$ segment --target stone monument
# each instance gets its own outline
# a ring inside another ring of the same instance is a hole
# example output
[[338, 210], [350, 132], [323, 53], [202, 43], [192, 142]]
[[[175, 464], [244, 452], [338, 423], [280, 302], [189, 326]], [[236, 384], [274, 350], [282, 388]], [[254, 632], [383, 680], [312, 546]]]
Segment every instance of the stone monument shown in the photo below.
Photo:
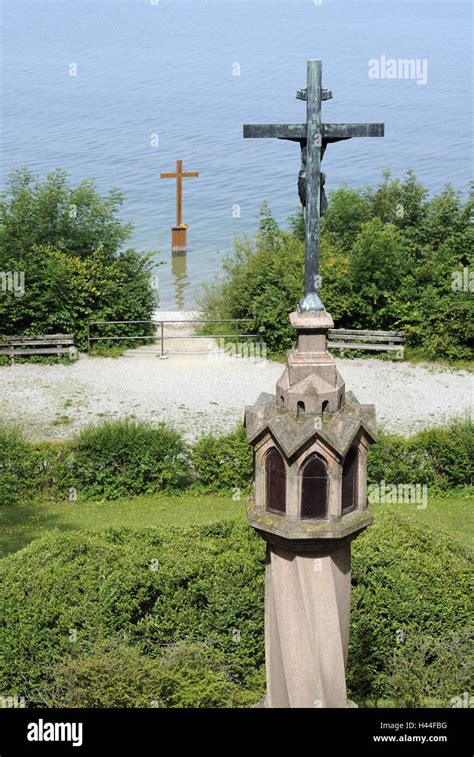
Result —
[[246, 437], [254, 449], [254, 493], [246, 508], [249, 524], [267, 541], [265, 613], [265, 642], [267, 689], [264, 707], [347, 707], [346, 677], [351, 585], [351, 541], [373, 522], [367, 506], [367, 450], [376, 437], [375, 406], [360, 404], [346, 386], [327, 347], [327, 332], [334, 325], [319, 296], [319, 255], [320, 217], [326, 206], [321, 160], [328, 143], [357, 136], [384, 136], [384, 124], [321, 124], [321, 102], [333, 96], [321, 86], [321, 60], [308, 62], [307, 88], [296, 95], [307, 102], [306, 124], [246, 125], [244, 137], [276, 137], [300, 142], [302, 153], [302, 165], [298, 179], [299, 196], [305, 207], [305, 271], [304, 294], [297, 311], [289, 315], [297, 334], [297, 343], [288, 353], [286, 367], [276, 386], [276, 395], [261, 394], [254, 406], [245, 408]]

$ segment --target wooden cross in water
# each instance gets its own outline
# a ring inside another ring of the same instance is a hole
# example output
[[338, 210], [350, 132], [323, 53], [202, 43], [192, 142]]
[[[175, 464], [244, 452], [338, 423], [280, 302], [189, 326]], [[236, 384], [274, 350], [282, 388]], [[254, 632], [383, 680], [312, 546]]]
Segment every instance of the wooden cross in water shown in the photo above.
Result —
[[194, 171], [183, 172], [182, 167], [182, 160], [176, 160], [176, 171], [174, 172], [161, 173], [159, 177], [163, 179], [170, 178], [176, 179], [176, 227], [181, 226], [182, 222], [182, 182], [183, 178], [192, 178], [199, 177], [199, 173]]
[[305, 179], [304, 191], [299, 194], [305, 207], [305, 263], [304, 296], [299, 305], [299, 311], [312, 311], [325, 310], [319, 295], [320, 282], [319, 269], [320, 241], [320, 223], [321, 209], [322, 184], [321, 163], [327, 144], [356, 137], [384, 137], [384, 123], [321, 123], [321, 102], [332, 98], [332, 92], [322, 88], [322, 60], [307, 60], [307, 88], [297, 91], [296, 98], [307, 101], [307, 123], [291, 124], [261, 124], [243, 125], [243, 138], [276, 138], [300, 142], [303, 167], [299, 177]]

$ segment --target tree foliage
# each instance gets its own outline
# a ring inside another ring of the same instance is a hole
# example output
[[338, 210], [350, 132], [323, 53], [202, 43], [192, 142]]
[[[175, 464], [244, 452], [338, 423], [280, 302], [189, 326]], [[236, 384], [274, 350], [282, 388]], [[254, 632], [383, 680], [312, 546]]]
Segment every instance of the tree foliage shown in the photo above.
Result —
[[[118, 216], [125, 195], [112, 188], [107, 195], [100, 195], [92, 181], [84, 180], [74, 187], [70, 184], [67, 173], [59, 169], [50, 173], [42, 180], [38, 180], [26, 166], [10, 173], [5, 192], [0, 195], [0, 271], [24, 273], [25, 280], [24, 292], [0, 291], [0, 314], [1, 332], [8, 335], [65, 332], [74, 334], [77, 346], [85, 348], [88, 322], [102, 320], [149, 320], [157, 301], [152, 286], [150, 257], [142, 255], [132, 249], [120, 249], [131, 233], [131, 225], [122, 222]], [[108, 327], [107, 334], [128, 335], [127, 327]], [[148, 333], [146, 326], [139, 331], [135, 324], [134, 334]]]
[[[403, 331], [412, 350], [424, 358], [471, 359], [474, 330], [474, 311], [472, 304], [474, 281], [473, 232], [470, 220], [473, 208], [473, 195], [466, 200], [448, 185], [439, 195], [432, 197], [409, 171], [404, 179], [391, 179], [387, 172], [377, 187], [361, 189], [342, 187], [331, 194], [329, 206], [322, 223], [321, 246], [322, 295], [326, 308], [333, 316], [336, 327]], [[295, 335], [288, 322], [288, 313], [296, 308], [302, 293], [304, 258], [304, 226], [301, 214], [291, 217], [289, 230], [280, 229], [266, 204], [262, 210], [260, 227], [255, 240], [237, 238], [234, 255], [225, 261], [222, 277], [204, 289], [200, 304], [208, 318], [251, 318], [253, 330], [264, 340], [271, 351], [279, 352], [290, 347]]]

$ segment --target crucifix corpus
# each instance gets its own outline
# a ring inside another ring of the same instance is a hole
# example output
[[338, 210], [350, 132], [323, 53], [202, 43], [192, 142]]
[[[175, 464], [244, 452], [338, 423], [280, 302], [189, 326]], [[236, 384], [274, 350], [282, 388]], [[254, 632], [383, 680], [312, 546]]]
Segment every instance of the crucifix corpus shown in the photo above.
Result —
[[305, 262], [304, 295], [299, 305], [299, 311], [320, 311], [325, 309], [319, 295], [320, 285], [319, 261], [320, 249], [320, 219], [328, 206], [324, 190], [325, 174], [321, 172], [321, 162], [328, 144], [356, 137], [384, 137], [384, 123], [321, 123], [321, 102], [332, 98], [332, 92], [322, 87], [322, 60], [307, 60], [307, 87], [296, 92], [297, 99], [305, 100], [307, 105], [307, 116], [306, 123], [289, 124], [249, 124], [243, 126], [243, 137], [248, 138], [275, 138], [299, 142], [301, 149], [301, 168], [298, 179], [298, 189], [300, 200], [305, 210]]
[[304, 296], [297, 311], [290, 314], [290, 321], [297, 334], [296, 344], [288, 352], [285, 370], [277, 382], [275, 394], [261, 394], [254, 405], [245, 409], [246, 438], [253, 448], [254, 466], [253, 496], [247, 500], [247, 521], [267, 543], [265, 605], [266, 694], [262, 706], [279, 708], [348, 707], [346, 680], [351, 592], [351, 542], [372, 523], [367, 494], [367, 452], [377, 435], [375, 406], [360, 404], [352, 392], [346, 392], [345, 383], [328, 348], [328, 332], [335, 324], [319, 298], [319, 239], [320, 217], [326, 206], [320, 162], [328, 143], [359, 136], [383, 136], [384, 124], [321, 124], [321, 102], [332, 95], [321, 87], [321, 61], [309, 60], [307, 88], [296, 95], [307, 102], [307, 122], [303, 124], [255, 125], [243, 127], [245, 137], [276, 137], [300, 142], [302, 162], [298, 183], [300, 197], [305, 209], [306, 246]]
[[176, 224], [172, 228], [172, 252], [182, 253], [186, 253], [186, 237], [187, 225], [182, 223], [182, 183], [184, 178], [195, 178], [199, 177], [199, 173], [194, 171], [183, 172], [182, 165], [182, 160], [176, 160], [176, 171], [161, 173], [159, 178], [166, 179], [176, 179]]

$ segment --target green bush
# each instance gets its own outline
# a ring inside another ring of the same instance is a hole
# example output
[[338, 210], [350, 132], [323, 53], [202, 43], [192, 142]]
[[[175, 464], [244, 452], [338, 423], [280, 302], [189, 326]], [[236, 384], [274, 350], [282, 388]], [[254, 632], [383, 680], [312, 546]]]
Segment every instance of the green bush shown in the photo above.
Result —
[[110, 500], [129, 495], [151, 494], [183, 488], [189, 483], [191, 470], [188, 450], [179, 433], [169, 428], [163, 423], [155, 425], [142, 421], [126, 419], [103, 422], [99, 425], [85, 428], [71, 444], [72, 465], [71, 470], [71, 480], [81, 497], [104, 497]]
[[80, 657], [71, 657], [55, 670], [52, 684], [39, 693], [37, 703], [55, 707], [108, 707], [148, 708], [153, 707], [228, 707], [251, 706], [255, 700], [255, 696], [232, 679], [222, 652], [203, 643], [177, 643], [159, 650], [154, 655], [142, 654], [136, 649], [119, 643], [100, 641], [92, 645], [88, 653]]
[[268, 350], [274, 352], [291, 347], [294, 341], [294, 331], [289, 323], [288, 312], [294, 310], [303, 293], [304, 246], [294, 235], [281, 231], [272, 217], [268, 208], [264, 206], [261, 213], [260, 228], [254, 243], [247, 239], [236, 239], [234, 256], [226, 258], [224, 264], [224, 277], [219, 284], [205, 286], [200, 305], [207, 319], [247, 319], [251, 321], [244, 327], [265, 343]]
[[444, 489], [460, 486], [474, 484], [474, 424], [469, 421], [456, 420], [445, 428], [435, 428], [420, 432], [412, 439], [413, 446], [419, 450], [432, 461], [432, 465], [435, 472], [434, 484]]
[[80, 499], [97, 497], [112, 500], [124, 496], [176, 491], [189, 485], [191, 481], [190, 451], [179, 434], [162, 423], [154, 425], [141, 421], [127, 419], [106, 422], [86, 428], [70, 441], [30, 443], [18, 431], [0, 427], [0, 505], [27, 499], [69, 499], [72, 494]]
[[415, 708], [423, 706], [424, 702], [434, 699], [446, 706], [452, 705], [456, 697], [462, 697], [464, 692], [469, 690], [474, 676], [472, 631], [467, 631], [463, 634], [453, 633], [443, 637], [431, 637], [420, 633], [412, 634], [408, 639], [401, 634], [386, 674], [382, 680], [385, 689], [390, 699], [399, 707]]
[[210, 493], [227, 492], [233, 492], [237, 490], [248, 491], [251, 485], [253, 468], [253, 451], [246, 439], [245, 431], [241, 425], [232, 433], [216, 437], [211, 434], [201, 437], [192, 450], [192, 460], [197, 479], [197, 489]]
[[[75, 706], [144, 706], [151, 699], [170, 706], [220, 706], [257, 701], [263, 692], [263, 614], [265, 543], [243, 524], [230, 522], [201, 527], [131, 531], [124, 529], [95, 533], [51, 533], [0, 561], [3, 601], [0, 610], [0, 690], [7, 696], [25, 696], [30, 704], [55, 701]], [[392, 660], [402, 634], [406, 641], [417, 636], [431, 637], [451, 643], [452, 634], [464, 635], [472, 620], [469, 604], [472, 558], [468, 550], [446, 535], [409, 522], [397, 515], [385, 513], [353, 544], [353, 588], [348, 680], [353, 699], [393, 696]], [[443, 682], [442, 697], [459, 695], [460, 678], [449, 665]], [[430, 657], [423, 672], [427, 692], [440, 663]], [[124, 650], [123, 680], [120, 671], [120, 650]], [[209, 660], [211, 673], [204, 673]], [[130, 695], [125, 691], [130, 679]]]
[[[411, 644], [412, 639], [436, 638], [441, 643], [449, 641], [454, 633], [465, 637], [473, 624], [472, 606], [469, 601], [472, 570], [472, 552], [447, 535], [413, 523], [398, 515], [383, 513], [377, 517], [377, 522], [354, 543], [352, 566], [353, 582], [348, 680], [349, 687], [355, 699], [376, 698], [391, 698], [394, 692], [393, 682], [386, 679], [393, 674], [393, 657], [402, 643]], [[434, 696], [439, 695], [442, 687], [430, 689], [435, 669], [439, 671], [438, 656], [434, 654], [425, 660], [422, 681], [417, 683]], [[444, 696], [451, 697], [459, 694], [459, 679], [453, 675], [443, 681]], [[416, 690], [412, 688], [412, 695], [417, 697]]]
[[[471, 300], [473, 294], [455, 278], [474, 269], [472, 216], [473, 194], [466, 201], [448, 185], [439, 196], [428, 198], [427, 191], [409, 171], [403, 180], [391, 180], [387, 172], [376, 188], [357, 189], [342, 187], [331, 194], [328, 209], [322, 221], [321, 240], [322, 298], [337, 327], [404, 331], [409, 347], [416, 355], [430, 359], [469, 360], [473, 357], [474, 313]], [[301, 213], [291, 218], [289, 231], [281, 230], [265, 204], [259, 230], [254, 241], [237, 238], [233, 255], [223, 263], [223, 276], [204, 288], [200, 304], [206, 318], [248, 318], [252, 320], [252, 329], [273, 353], [280, 353], [291, 346], [294, 340], [294, 331], [288, 322], [288, 313], [295, 309], [302, 293], [304, 256], [304, 230]]]
[[0, 505], [6, 505], [23, 500], [31, 500], [38, 497], [47, 498], [66, 497], [70, 486], [69, 477], [69, 444], [64, 442], [42, 442], [35, 444], [28, 442], [18, 428], [0, 425]]
[[383, 433], [369, 451], [368, 462], [368, 483], [378, 483], [383, 480], [388, 484], [409, 483], [426, 484], [436, 491], [447, 491], [456, 487], [471, 486], [474, 482], [474, 424], [468, 420], [455, 419], [446, 427], [427, 429], [407, 438]]
[[[224, 654], [229, 675], [237, 683], [254, 685], [256, 671], [262, 664], [264, 554], [263, 545], [250, 531], [230, 523], [198, 528], [153, 530], [132, 532], [125, 530], [95, 534], [84, 533], [63, 535], [54, 531], [15, 555], [15, 566], [6, 558], [0, 562], [4, 595], [0, 619], [0, 691], [27, 691], [29, 700], [36, 689], [46, 690], [57, 681], [57, 668], [65, 661], [90, 656], [91, 646], [99, 639], [125, 644], [146, 657], [160, 656], [165, 647], [179, 643], [207, 645]], [[18, 572], [15, 581], [11, 570]]]
[[1, 424], [0, 429], [0, 504], [8, 504], [28, 495], [29, 489], [31, 485], [33, 468], [32, 451], [32, 446], [28, 444], [18, 429]]
[[[154, 426], [144, 422], [127, 419], [105, 422], [96, 426], [87, 427], [75, 438], [69, 441], [29, 443], [16, 428], [0, 426], [0, 505], [27, 499], [68, 499], [72, 488], [76, 489], [79, 499], [98, 497], [111, 500], [124, 496], [176, 491], [191, 485], [199, 492], [245, 495], [252, 487], [253, 454], [242, 427], [223, 436], [205, 435], [192, 447], [187, 446], [178, 433], [162, 424]], [[368, 483], [427, 484], [432, 491], [441, 492], [472, 485], [474, 477], [474, 423], [456, 419], [448, 427], [428, 429], [408, 438], [382, 433], [377, 443], [370, 448], [368, 463]]]
[[[156, 297], [152, 286], [151, 255], [143, 256], [132, 249], [122, 250], [122, 245], [131, 236], [132, 226], [119, 221], [118, 214], [125, 195], [113, 188], [105, 197], [98, 193], [92, 181], [84, 180], [76, 187], [72, 187], [65, 172], [58, 169], [39, 181], [26, 166], [10, 173], [5, 192], [0, 195], [0, 272], [24, 272], [25, 279], [22, 297], [8, 290], [0, 298], [0, 319], [3, 333], [10, 335], [66, 332], [74, 334], [76, 344], [81, 350], [87, 346], [87, 325], [90, 321], [149, 320], [156, 305]], [[146, 335], [151, 333], [149, 325], [132, 324], [101, 327], [100, 335]], [[130, 341], [128, 347], [138, 343]]]

